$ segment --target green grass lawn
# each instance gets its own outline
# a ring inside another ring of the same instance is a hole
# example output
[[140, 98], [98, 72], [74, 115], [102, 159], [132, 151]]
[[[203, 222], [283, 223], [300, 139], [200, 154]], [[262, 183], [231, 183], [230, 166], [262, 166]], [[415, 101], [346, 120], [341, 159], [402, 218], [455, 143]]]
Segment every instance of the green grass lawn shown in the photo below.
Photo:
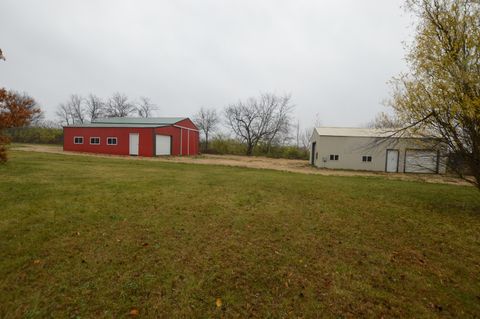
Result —
[[113, 318], [126, 317], [132, 309], [137, 309], [140, 317], [262, 318], [321, 317], [478, 317], [480, 312], [480, 193], [473, 187], [432, 184], [389, 180], [378, 177], [331, 177], [239, 168], [34, 153], [12, 152], [9, 163], [0, 167], [0, 318]]

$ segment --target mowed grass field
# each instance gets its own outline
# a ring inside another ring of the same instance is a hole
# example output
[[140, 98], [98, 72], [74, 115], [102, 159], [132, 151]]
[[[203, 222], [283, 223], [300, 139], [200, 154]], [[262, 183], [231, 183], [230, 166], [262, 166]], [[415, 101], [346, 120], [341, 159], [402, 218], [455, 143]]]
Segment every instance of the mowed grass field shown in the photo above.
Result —
[[136, 315], [147, 318], [297, 318], [331, 317], [336, 318], [379, 317], [480, 317], [480, 193], [473, 187], [387, 180], [379, 177], [330, 177], [241, 168], [35, 153], [15, 151], [6, 165], [0, 165], [0, 318], [118, 318]]

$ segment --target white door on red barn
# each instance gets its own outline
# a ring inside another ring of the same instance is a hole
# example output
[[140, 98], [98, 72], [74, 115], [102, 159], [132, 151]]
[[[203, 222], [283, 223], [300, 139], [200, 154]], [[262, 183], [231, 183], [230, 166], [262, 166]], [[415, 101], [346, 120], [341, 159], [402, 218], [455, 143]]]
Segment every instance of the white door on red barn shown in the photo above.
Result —
[[139, 152], [139, 134], [137, 133], [133, 133], [129, 134], [129, 154], [132, 155], [138, 156]]

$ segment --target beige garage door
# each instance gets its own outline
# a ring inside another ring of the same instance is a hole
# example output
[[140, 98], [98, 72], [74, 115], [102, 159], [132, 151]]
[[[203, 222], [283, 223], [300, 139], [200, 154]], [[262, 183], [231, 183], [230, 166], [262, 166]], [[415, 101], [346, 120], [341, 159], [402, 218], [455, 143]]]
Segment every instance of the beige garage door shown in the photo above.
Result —
[[437, 173], [437, 166], [438, 156], [436, 151], [426, 150], [406, 150], [405, 167], [405, 172], [410, 173]]

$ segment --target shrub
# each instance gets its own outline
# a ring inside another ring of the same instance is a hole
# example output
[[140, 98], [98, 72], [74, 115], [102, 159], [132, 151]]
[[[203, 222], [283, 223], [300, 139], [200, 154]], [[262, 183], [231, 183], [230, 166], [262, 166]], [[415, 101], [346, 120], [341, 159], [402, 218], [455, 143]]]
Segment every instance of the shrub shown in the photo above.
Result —
[[23, 127], [21, 128], [14, 128], [6, 130], [6, 135], [10, 138], [12, 142], [21, 143], [48, 144], [63, 144], [63, 130], [59, 128], [32, 127]]
[[[234, 155], [244, 155], [246, 152], [246, 146], [238, 141], [233, 139], [225, 138], [213, 138], [209, 143], [209, 149], [204, 151], [205, 153], [214, 154], [219, 154], [223, 155], [227, 154]], [[204, 144], [202, 141], [202, 149], [204, 149]]]
[[[294, 146], [282, 146], [276, 145], [269, 147], [265, 144], [259, 144], [254, 150], [253, 156], [265, 156], [275, 158], [300, 159], [308, 160], [309, 156], [308, 150], [302, 148], [298, 148]], [[246, 155], [246, 145], [234, 139], [221, 137], [217, 137], [209, 141], [209, 150], [204, 150], [204, 141], [201, 142], [201, 148], [204, 153], [224, 155], [228, 154], [233, 155]]]

